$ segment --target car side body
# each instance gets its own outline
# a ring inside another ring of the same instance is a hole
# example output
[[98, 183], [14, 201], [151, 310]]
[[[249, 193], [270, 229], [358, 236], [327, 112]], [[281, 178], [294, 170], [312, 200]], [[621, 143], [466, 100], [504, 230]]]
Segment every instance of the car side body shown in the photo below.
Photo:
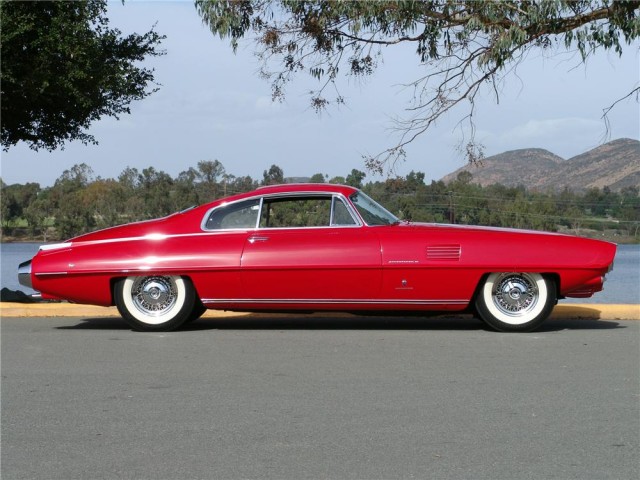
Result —
[[[117, 305], [126, 320], [133, 312], [132, 327], [145, 330], [172, 329], [204, 312], [204, 308], [249, 311], [445, 312], [450, 311], [477, 311], [481, 317], [492, 316], [492, 305], [507, 315], [489, 325], [500, 330], [526, 331], [537, 327], [560, 297], [584, 298], [602, 290], [605, 274], [612, 268], [616, 247], [613, 243], [559, 234], [496, 228], [401, 222], [353, 187], [325, 184], [288, 184], [262, 188], [211, 202], [161, 219], [123, 225], [83, 235], [59, 244], [45, 245], [31, 261], [20, 265], [20, 282], [42, 293], [42, 297], [103, 306]], [[537, 312], [535, 322], [521, 316], [522, 304], [530, 293], [541, 288], [546, 290], [543, 311]], [[180, 289], [191, 291], [179, 319], [165, 318], [166, 298], [175, 298]], [[134, 288], [124, 294], [132, 297], [126, 306], [121, 289]], [[488, 281], [493, 291], [482, 295]]]

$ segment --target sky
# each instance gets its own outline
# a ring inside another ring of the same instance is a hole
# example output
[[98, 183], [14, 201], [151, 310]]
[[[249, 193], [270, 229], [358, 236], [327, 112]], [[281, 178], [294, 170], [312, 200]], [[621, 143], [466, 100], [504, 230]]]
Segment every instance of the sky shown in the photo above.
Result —
[[[272, 103], [270, 83], [258, 77], [259, 64], [248, 41], [234, 55], [228, 41], [214, 36], [202, 22], [192, 2], [119, 2], [110, 2], [108, 12], [111, 25], [127, 33], [148, 31], [155, 24], [156, 31], [167, 36], [162, 45], [167, 54], [144, 63], [153, 69], [161, 90], [131, 106], [131, 114], [117, 119], [106, 117], [93, 124], [89, 131], [100, 144], [68, 143], [64, 150], [34, 152], [22, 143], [1, 154], [0, 175], [6, 184], [37, 182], [44, 187], [52, 185], [64, 170], [84, 162], [101, 178], [116, 178], [127, 167], [160, 169], [174, 177], [203, 160], [219, 160], [230, 174], [261, 179], [264, 171], [274, 164], [282, 168], [286, 177], [310, 176], [318, 172], [332, 177], [345, 176], [354, 168], [365, 171], [362, 155], [379, 153], [399, 140], [391, 119], [405, 115], [412, 93], [401, 85], [424, 73], [413, 50], [388, 48], [377, 72], [366, 80], [341, 79], [339, 88], [347, 103], [319, 114], [310, 108], [307, 92], [317, 87], [316, 81], [301, 74], [288, 89], [285, 103]], [[599, 52], [583, 65], [576, 54], [530, 55], [501, 88], [499, 104], [489, 90], [482, 91], [476, 102], [476, 139], [484, 145], [486, 156], [522, 148], [544, 148], [566, 159], [585, 152], [606, 141], [607, 130], [601, 117], [604, 109], [640, 84], [639, 42], [627, 47], [621, 59], [615, 53]], [[412, 171], [424, 172], [426, 181], [437, 180], [467, 163], [459, 148], [463, 136], [458, 124], [467, 110], [454, 110], [441, 119], [434, 128], [408, 146], [406, 160], [397, 166], [395, 173], [403, 176]], [[640, 139], [640, 107], [634, 97], [620, 102], [610, 114], [610, 139], [625, 138]], [[381, 179], [368, 172], [367, 180]]]

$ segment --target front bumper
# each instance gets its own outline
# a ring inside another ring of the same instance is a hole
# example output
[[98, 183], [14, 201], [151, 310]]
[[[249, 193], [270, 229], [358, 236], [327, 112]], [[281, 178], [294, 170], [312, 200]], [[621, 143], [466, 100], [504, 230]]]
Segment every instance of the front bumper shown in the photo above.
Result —
[[32, 283], [31, 272], [31, 260], [29, 260], [20, 264], [18, 268], [18, 279], [20, 284], [24, 286], [33, 289]]

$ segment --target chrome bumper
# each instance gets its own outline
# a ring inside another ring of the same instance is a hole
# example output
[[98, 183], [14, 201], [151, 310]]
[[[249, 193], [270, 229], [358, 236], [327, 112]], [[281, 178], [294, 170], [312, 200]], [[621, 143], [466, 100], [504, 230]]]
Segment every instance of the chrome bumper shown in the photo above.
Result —
[[33, 288], [32, 286], [31, 271], [31, 260], [29, 260], [20, 264], [18, 268], [18, 279], [20, 284], [24, 286], [29, 288]]

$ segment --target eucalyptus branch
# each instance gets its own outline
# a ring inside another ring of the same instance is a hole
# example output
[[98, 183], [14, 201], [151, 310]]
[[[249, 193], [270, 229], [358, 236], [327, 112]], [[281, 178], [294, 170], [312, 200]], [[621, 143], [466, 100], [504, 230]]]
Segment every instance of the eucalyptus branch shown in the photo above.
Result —
[[[250, 31], [258, 33], [257, 45], [263, 73], [271, 80], [275, 99], [284, 97], [286, 85], [299, 73], [306, 72], [320, 82], [319, 88], [311, 92], [311, 102], [322, 109], [329, 104], [344, 102], [336, 83], [338, 74], [358, 76], [373, 75], [377, 67], [376, 61], [389, 48], [402, 44], [415, 44], [418, 61], [425, 65], [426, 73], [419, 78], [406, 82], [403, 87], [413, 89], [413, 104], [405, 110], [406, 118], [393, 120], [398, 137], [395, 145], [374, 156], [364, 155], [366, 165], [374, 171], [392, 170], [405, 155], [405, 147], [433, 126], [442, 115], [464, 104], [469, 108], [458, 125], [469, 125], [468, 133], [462, 135], [468, 161], [475, 161], [482, 156], [482, 146], [475, 142], [475, 97], [486, 84], [496, 101], [500, 102], [500, 84], [512, 73], [528, 51], [535, 49], [563, 48], [580, 51], [582, 63], [595, 51], [605, 49], [621, 54], [624, 47], [640, 37], [640, 0], [625, 1], [597, 0], [531, 2], [527, 0], [478, 1], [474, 0], [396, 0], [381, 2], [323, 0], [298, 2], [290, 0], [195, 0], [198, 11], [214, 33], [231, 39], [233, 46]], [[330, 84], [336, 89], [337, 99], [331, 102], [322, 96]], [[637, 88], [603, 111], [603, 117], [608, 123], [608, 113], [620, 101], [639, 92]], [[279, 60], [280, 68], [270, 73], [267, 64]]]

